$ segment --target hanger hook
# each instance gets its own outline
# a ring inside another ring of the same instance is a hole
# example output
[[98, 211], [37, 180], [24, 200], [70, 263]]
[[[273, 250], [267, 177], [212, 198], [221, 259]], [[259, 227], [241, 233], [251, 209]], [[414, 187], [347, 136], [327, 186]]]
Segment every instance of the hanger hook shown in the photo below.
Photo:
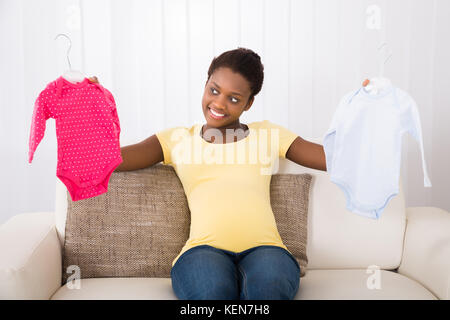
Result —
[[[386, 59], [385, 59], [383, 64], [381, 65], [380, 66], [380, 71], [379, 76], [382, 77], [383, 77], [385, 64], [386, 64], [388, 60], [392, 57], [392, 51]], [[378, 51], [379, 51], [384, 47], [386, 47], [386, 52], [387, 50], [387, 44], [388, 43], [384, 42], [378, 47]], [[365, 79], [363, 82], [363, 87], [367, 87], [369, 85], [370, 81], [369, 79]]]
[[72, 70], [70, 61], [69, 56], [70, 51], [71, 49], [72, 43], [70, 38], [65, 34], [63, 34], [61, 33], [56, 36], [54, 40], [55, 40], [60, 36], [65, 36], [69, 41], [69, 47], [66, 54], [68, 63], [69, 65], [69, 70]]
[[385, 46], [388, 44], [385, 42], [384, 41], [378, 49], [379, 50], [380, 50]]
[[[383, 67], [387, 62], [392, 56], [392, 52], [391, 52], [388, 57], [384, 60]], [[378, 49], [379, 52], [383, 47], [387, 46], [387, 44], [385, 41]], [[386, 50], [387, 52], [387, 47]]]

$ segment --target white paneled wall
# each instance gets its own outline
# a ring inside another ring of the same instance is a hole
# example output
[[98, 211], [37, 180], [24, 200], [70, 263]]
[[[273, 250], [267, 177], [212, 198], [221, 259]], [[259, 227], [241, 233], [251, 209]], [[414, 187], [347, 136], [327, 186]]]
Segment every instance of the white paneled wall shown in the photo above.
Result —
[[212, 59], [223, 52], [240, 46], [250, 48], [259, 54], [265, 67], [264, 84], [251, 109], [241, 117], [243, 123], [267, 119], [287, 127], [306, 139], [322, 137], [328, 127], [339, 100], [345, 93], [360, 86], [364, 79], [378, 75], [385, 52], [376, 50], [384, 41], [392, 55], [383, 72], [397, 86], [409, 92], [418, 104], [423, 130], [425, 154], [433, 188], [424, 188], [419, 145], [410, 135], [404, 135], [402, 167], [407, 206], [435, 206], [450, 210], [449, 183], [450, 125], [450, 100], [447, 93], [450, 86], [450, 41], [450, 0], [133, 0], [60, 0], [32, 1], [0, 0], [1, 69], [0, 104], [0, 142], [8, 157], [1, 157], [4, 170], [1, 181], [0, 223], [20, 211], [53, 210], [56, 158], [56, 144], [54, 120], [48, 120], [46, 135], [38, 148], [32, 165], [27, 164], [28, 138], [34, 100], [43, 88], [67, 69], [66, 53], [67, 43], [64, 38], [53, 40], [58, 33], [66, 33], [73, 39], [70, 57], [73, 68], [81, 70], [88, 76], [96, 75], [102, 84], [114, 93], [122, 128], [121, 145], [136, 143], [165, 128], [204, 122], [201, 102], [208, 69]]

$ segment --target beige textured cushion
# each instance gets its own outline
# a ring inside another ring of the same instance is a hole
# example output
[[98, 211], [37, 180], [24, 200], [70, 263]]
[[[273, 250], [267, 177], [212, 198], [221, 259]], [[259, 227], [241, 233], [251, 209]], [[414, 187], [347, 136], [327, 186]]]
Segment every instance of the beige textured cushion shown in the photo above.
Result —
[[[71, 265], [79, 266], [80, 278], [123, 277], [143, 277], [170, 278], [171, 262], [181, 250], [189, 236], [190, 214], [187, 200], [180, 180], [171, 166], [159, 164], [145, 169], [125, 172], [113, 172], [108, 185], [108, 192], [96, 197], [73, 202], [68, 194], [67, 216], [63, 254], [63, 285], [71, 274], [66, 272]], [[278, 174], [271, 177], [271, 202], [280, 235], [284, 243], [295, 257], [301, 266], [301, 277], [305, 274], [307, 263], [306, 251], [307, 229], [307, 220], [309, 189], [312, 176], [308, 174]]]
[[305, 275], [308, 261], [306, 252], [307, 242], [308, 211], [309, 195], [312, 175], [305, 173], [303, 174], [278, 174], [272, 175], [270, 190], [271, 204], [279, 233], [284, 244], [296, 259], [301, 268], [301, 278]]

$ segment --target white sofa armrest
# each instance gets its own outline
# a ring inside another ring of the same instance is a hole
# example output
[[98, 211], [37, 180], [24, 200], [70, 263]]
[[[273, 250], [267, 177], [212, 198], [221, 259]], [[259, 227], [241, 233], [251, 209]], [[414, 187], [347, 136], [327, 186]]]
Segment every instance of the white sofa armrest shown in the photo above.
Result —
[[56, 232], [54, 212], [39, 212], [35, 213], [25, 213], [14, 216], [0, 226], [0, 299], [49, 299], [57, 289], [61, 286], [62, 264], [61, 246]]
[[417, 281], [433, 293], [437, 298], [445, 300], [449, 300], [450, 282], [450, 213], [439, 208], [433, 207], [408, 207], [406, 211], [407, 222], [402, 260], [397, 272]]

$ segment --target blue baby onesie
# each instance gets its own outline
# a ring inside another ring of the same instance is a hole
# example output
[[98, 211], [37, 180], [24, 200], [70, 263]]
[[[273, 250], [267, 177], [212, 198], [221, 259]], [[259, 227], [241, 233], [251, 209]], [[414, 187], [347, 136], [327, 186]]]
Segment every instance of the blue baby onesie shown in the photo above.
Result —
[[371, 95], [362, 87], [346, 94], [341, 100], [338, 107], [333, 116], [330, 127], [323, 137], [323, 145], [326, 156], [327, 171], [330, 176], [330, 180], [342, 189], [347, 201], [346, 206], [348, 210], [359, 215], [378, 220], [390, 199], [398, 194], [401, 158], [401, 146], [403, 132], [409, 132], [420, 145], [425, 187], [431, 187], [431, 183], [427, 173], [423, 147], [422, 134], [419, 113], [415, 101], [404, 91], [389, 84], [376, 95]]

